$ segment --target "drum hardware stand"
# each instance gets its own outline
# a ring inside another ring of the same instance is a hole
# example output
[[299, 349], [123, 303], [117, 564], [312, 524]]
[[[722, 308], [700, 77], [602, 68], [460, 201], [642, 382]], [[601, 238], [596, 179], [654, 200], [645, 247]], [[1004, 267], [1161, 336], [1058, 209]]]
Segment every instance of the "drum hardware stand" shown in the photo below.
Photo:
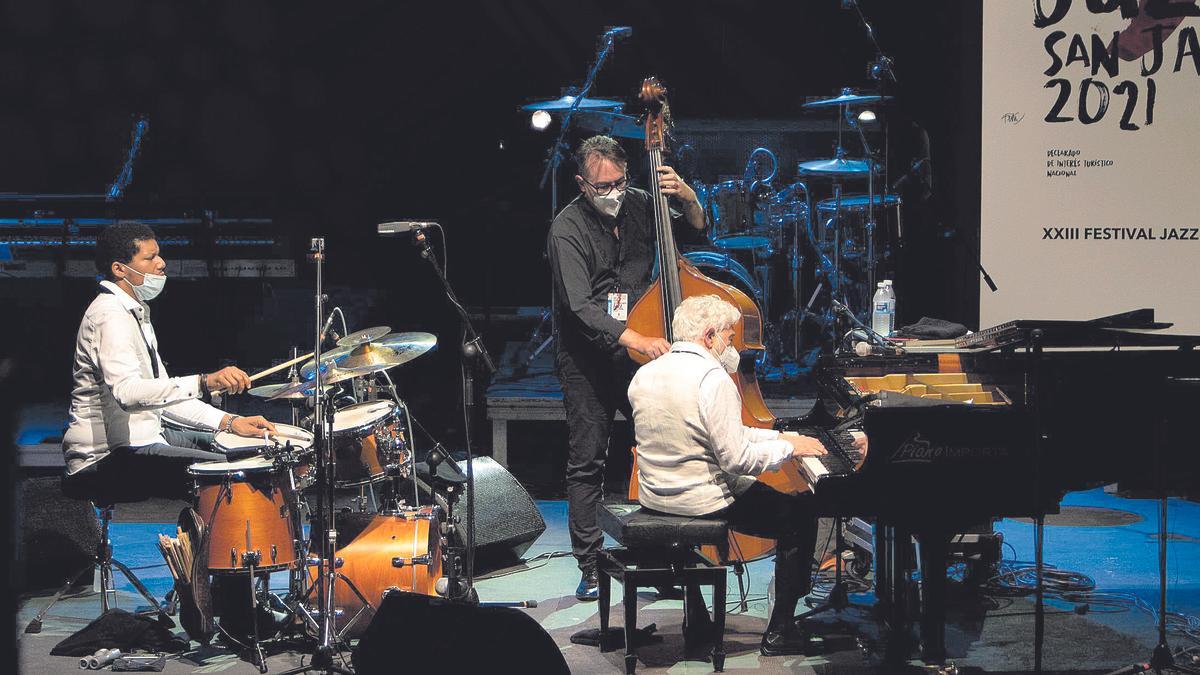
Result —
[[336, 561], [337, 535], [335, 520], [333, 478], [335, 474], [336, 460], [331, 446], [334, 411], [322, 390], [324, 377], [320, 356], [324, 335], [322, 329], [326, 297], [323, 292], [323, 276], [326, 253], [324, 237], [311, 238], [310, 258], [316, 265], [314, 304], [314, 351], [315, 356], [313, 401], [314, 419], [319, 428], [314, 445], [316, 449], [316, 474], [319, 498], [318, 514], [313, 526], [323, 533], [317, 563], [316, 587], [320, 611], [317, 642], [308, 665], [286, 671], [282, 675], [313, 671], [350, 674], [347, 670], [337, 667], [334, 663], [334, 652], [344, 645], [336, 632], [335, 603], [335, 589], [338, 576]]

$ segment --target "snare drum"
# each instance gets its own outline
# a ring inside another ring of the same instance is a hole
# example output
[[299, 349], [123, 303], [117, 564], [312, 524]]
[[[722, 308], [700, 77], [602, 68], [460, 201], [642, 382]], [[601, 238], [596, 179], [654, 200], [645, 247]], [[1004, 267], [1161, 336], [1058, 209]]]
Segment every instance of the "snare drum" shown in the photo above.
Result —
[[276, 433], [267, 439], [262, 436], [245, 437], [229, 432], [217, 432], [214, 437], [214, 447], [219, 451], [239, 458], [251, 454], [261, 456], [275, 456], [290, 446], [293, 454], [289, 462], [293, 476], [293, 481], [297, 490], [306, 489], [312, 485], [315, 479], [313, 451], [314, 443], [314, 435], [305, 428], [280, 423], [275, 425]]
[[401, 471], [410, 459], [410, 452], [401, 420], [399, 406], [390, 401], [379, 400], [359, 403], [338, 410], [334, 415], [332, 443], [336, 458], [335, 487], [358, 486], [383, 480], [390, 465]]
[[195, 507], [206, 527], [208, 568], [214, 574], [248, 572], [252, 566], [255, 571], [275, 571], [285, 569], [295, 564], [298, 558], [290, 503], [286, 496], [288, 488], [281, 472], [276, 470], [274, 461], [266, 457], [252, 457], [228, 462], [209, 462], [192, 464], [187, 471], [195, 478]]

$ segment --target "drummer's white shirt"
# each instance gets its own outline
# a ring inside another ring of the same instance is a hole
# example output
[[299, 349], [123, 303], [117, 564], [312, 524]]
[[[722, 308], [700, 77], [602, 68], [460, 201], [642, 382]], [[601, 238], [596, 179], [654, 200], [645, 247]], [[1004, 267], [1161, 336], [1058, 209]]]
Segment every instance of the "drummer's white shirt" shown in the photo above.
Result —
[[[201, 401], [200, 375], [170, 378], [159, 355], [156, 336], [145, 305], [129, 295], [114, 283], [106, 280], [99, 283], [111, 293], [99, 293], [86, 310], [79, 328], [73, 367], [74, 384], [71, 396], [70, 419], [63, 441], [63, 449], [69, 475], [104, 458], [112, 447], [139, 446], [166, 442], [162, 432], [162, 418], [207, 431], [216, 430], [224, 416], [224, 411]], [[151, 357], [159, 363], [158, 377], [154, 378]], [[136, 332], [140, 329], [145, 340]]]

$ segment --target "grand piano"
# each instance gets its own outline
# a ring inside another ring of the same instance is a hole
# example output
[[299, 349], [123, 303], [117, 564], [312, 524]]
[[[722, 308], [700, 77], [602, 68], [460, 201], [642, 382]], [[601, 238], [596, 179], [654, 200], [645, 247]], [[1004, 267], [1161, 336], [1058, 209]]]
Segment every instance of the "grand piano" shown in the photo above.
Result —
[[[1030, 517], [1035, 520], [1039, 558], [1042, 517], [1055, 512], [1064, 493], [1116, 482], [1155, 486], [1156, 448], [1164, 451], [1165, 471], [1179, 489], [1196, 485], [1200, 455], [1195, 441], [1170, 422], [1198, 409], [1196, 401], [1166, 393], [1167, 378], [1200, 376], [1200, 336], [1166, 334], [1149, 309], [1091, 321], [1017, 321], [961, 338], [955, 345], [916, 346], [899, 353], [874, 356], [829, 356], [815, 370], [820, 395], [813, 411], [804, 417], [777, 420], [778, 429], [822, 429], [830, 452], [820, 465], [803, 466], [822, 514], [875, 520], [876, 596], [892, 638], [888, 646], [894, 657], [907, 658], [908, 598], [911, 536], [920, 543], [921, 651], [926, 661], [941, 662], [945, 657], [946, 550], [952, 536], [996, 517]], [[850, 426], [860, 426], [869, 437], [865, 459], [839, 439]]]

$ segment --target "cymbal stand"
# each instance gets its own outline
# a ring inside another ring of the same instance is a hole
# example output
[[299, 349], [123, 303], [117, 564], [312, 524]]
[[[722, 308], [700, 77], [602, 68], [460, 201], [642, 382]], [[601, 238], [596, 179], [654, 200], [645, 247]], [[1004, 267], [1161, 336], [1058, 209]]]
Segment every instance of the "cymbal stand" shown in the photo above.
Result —
[[[335, 592], [338, 575], [336, 562], [337, 536], [335, 518], [333, 479], [336, 461], [331, 444], [335, 409], [326, 400], [326, 395], [323, 391], [323, 368], [318, 357], [314, 370], [314, 389], [313, 398], [314, 420], [319, 430], [315, 439], [317, 466], [318, 514], [312, 525], [321, 532], [315, 587], [318, 595], [319, 619], [317, 642], [308, 665], [285, 671], [282, 675], [313, 671], [351, 675], [351, 671], [337, 667], [334, 663], [334, 654], [341, 646], [336, 628], [335, 611]], [[326, 259], [325, 238], [312, 238], [310, 258], [316, 263], [316, 291], [314, 297], [314, 354], [320, 355], [324, 336], [321, 329], [326, 297], [323, 293], [323, 265]]]
[[876, 281], [876, 269], [877, 259], [875, 234], [876, 224], [875, 215], [876, 211], [875, 200], [875, 184], [874, 180], [876, 172], [873, 150], [860, 123], [849, 105], [842, 106], [842, 114], [849, 126], [857, 132], [864, 150], [864, 155], [867, 161], [868, 197], [865, 226], [866, 250], [866, 271], [867, 275], [866, 290], [868, 297], [874, 292]]

